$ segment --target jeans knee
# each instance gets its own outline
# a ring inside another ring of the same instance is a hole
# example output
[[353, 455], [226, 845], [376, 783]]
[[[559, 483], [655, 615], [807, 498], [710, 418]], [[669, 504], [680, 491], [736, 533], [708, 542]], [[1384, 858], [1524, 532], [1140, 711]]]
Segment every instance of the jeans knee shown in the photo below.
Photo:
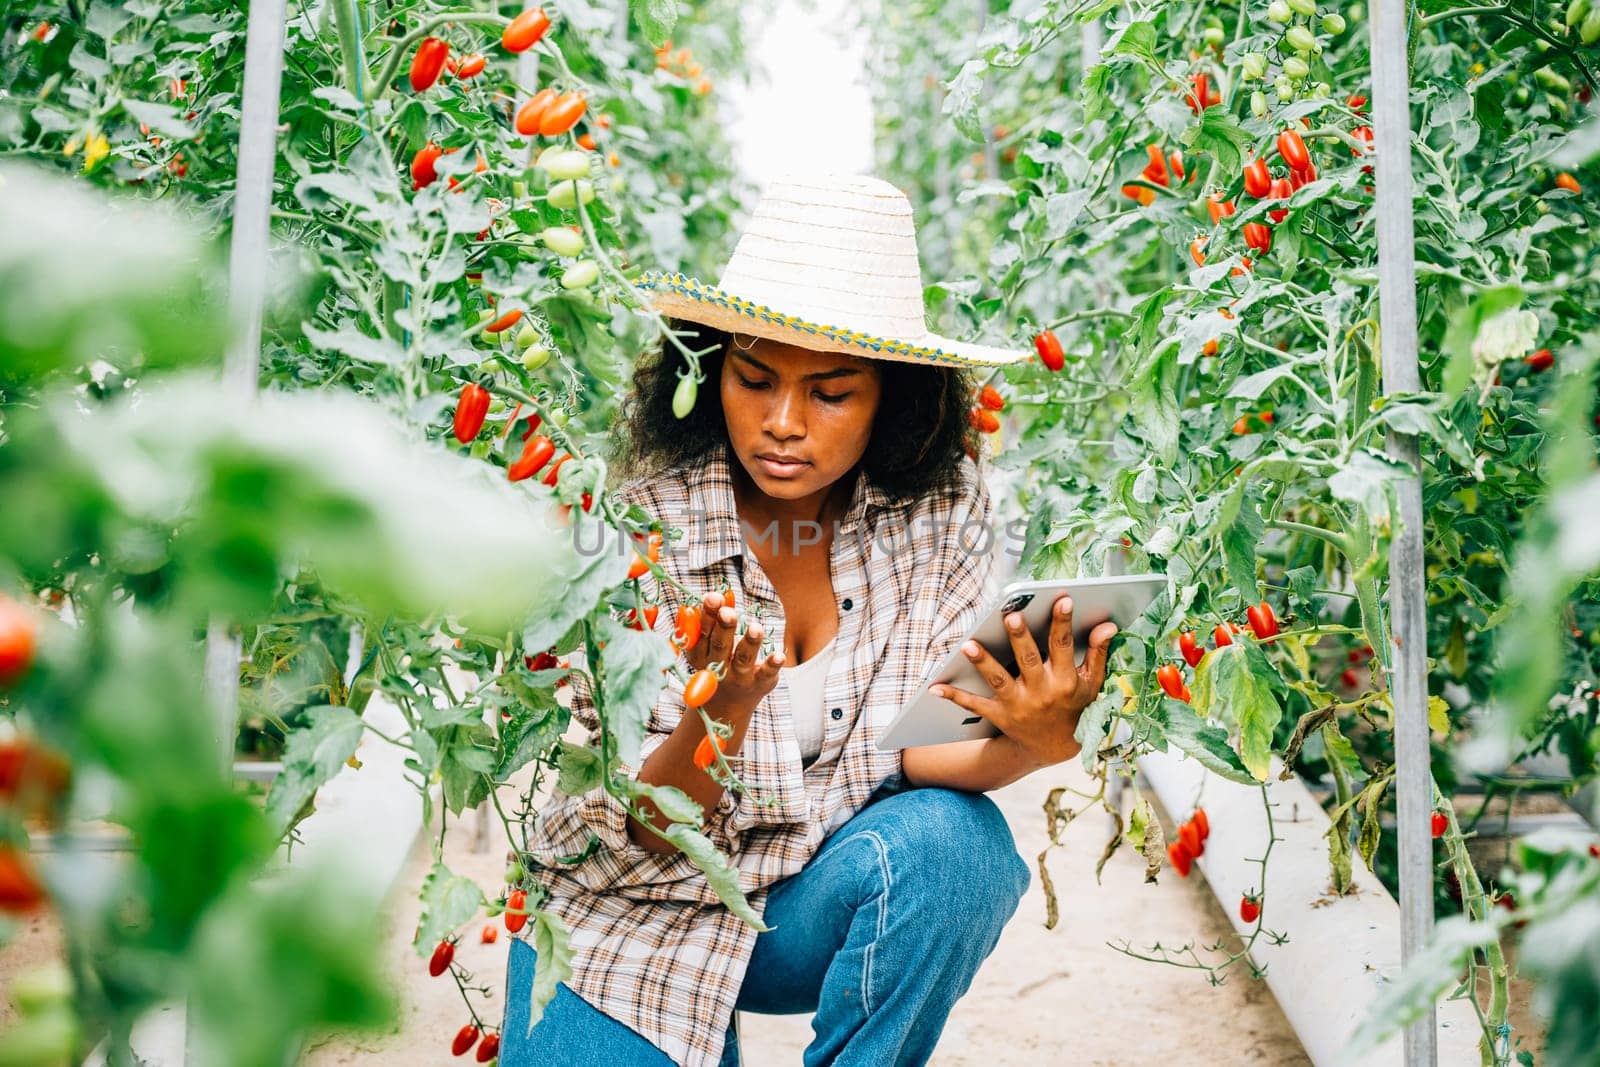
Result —
[[1015, 841], [1004, 815], [988, 795], [925, 786], [898, 796], [905, 802], [900, 809], [903, 847], [898, 860], [920, 870], [926, 879], [944, 884], [976, 904], [987, 903], [1004, 909], [1009, 917], [1032, 881], [1030, 868], [1018, 853]]

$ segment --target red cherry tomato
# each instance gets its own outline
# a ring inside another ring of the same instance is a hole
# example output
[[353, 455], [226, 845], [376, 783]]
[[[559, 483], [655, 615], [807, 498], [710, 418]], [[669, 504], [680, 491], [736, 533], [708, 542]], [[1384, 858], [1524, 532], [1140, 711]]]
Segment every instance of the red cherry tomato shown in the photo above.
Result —
[[1241, 899], [1239, 913], [1242, 921], [1247, 924], [1253, 924], [1258, 920], [1261, 913], [1260, 900], [1259, 896], [1245, 894]]
[[722, 740], [714, 735], [708, 734], [703, 736], [696, 748], [693, 758], [695, 766], [702, 771], [708, 770], [716, 761], [716, 753], [725, 751]]
[[528, 916], [525, 910], [526, 906], [526, 892], [520, 889], [511, 891], [507, 898], [504, 920], [507, 931], [514, 933], [520, 931], [527, 922]]
[[411, 165], [414, 190], [423, 188], [437, 180], [436, 163], [443, 153], [442, 149], [433, 142], [429, 142], [415, 153]]
[[475, 1054], [476, 1062], [487, 1063], [496, 1058], [498, 1054], [500, 1045], [500, 1035], [496, 1033], [486, 1033], [483, 1037]]
[[1431, 836], [1436, 839], [1442, 837], [1448, 828], [1448, 819], [1446, 815], [1441, 812], [1434, 812], [1431, 817], [1430, 824]]
[[1229, 629], [1225, 626], [1220, 624], [1213, 630], [1213, 642], [1216, 648], [1221, 648], [1233, 644]]
[[1179, 635], [1178, 643], [1181, 654], [1191, 668], [1198, 666], [1205, 654], [1205, 650], [1197, 645], [1195, 634], [1191, 631], [1185, 631]]
[[502, 46], [507, 52], [518, 53], [526, 50], [541, 39], [550, 26], [550, 20], [541, 6], [525, 10], [512, 19], [502, 34]]
[[1179, 827], [1178, 838], [1184, 849], [1192, 856], [1197, 858], [1203, 854], [1204, 844], [1198, 828], [1191, 821], [1184, 823]]
[[462, 1056], [476, 1044], [479, 1038], [479, 1030], [477, 1026], [469, 1023], [462, 1028], [455, 1037], [451, 1045], [452, 1056]]
[[1270, 251], [1272, 240], [1272, 232], [1269, 226], [1261, 223], [1252, 222], [1245, 225], [1243, 229], [1245, 242], [1247, 246], [1262, 253]]
[[1210, 830], [1208, 817], [1204, 809], [1197, 807], [1192, 816], [1191, 820], [1198, 829], [1200, 833], [1201, 840], [1204, 841], [1209, 838]]
[[544, 112], [561, 95], [553, 88], [546, 88], [538, 92], [520, 107], [515, 118], [515, 128], [518, 133], [525, 136], [532, 136], [538, 133]]
[[[1271, 199], [1287, 200], [1295, 190], [1293, 184], [1289, 179], [1279, 178], [1272, 182], [1270, 190]], [[1271, 210], [1267, 213], [1274, 223], [1281, 223], [1289, 214], [1288, 208]]]
[[699, 606], [686, 604], [680, 607], [676, 613], [672, 638], [673, 644], [681, 650], [695, 647], [699, 642], [702, 627], [701, 612]]
[[33, 613], [18, 602], [0, 594], [0, 690], [15, 685], [28, 673], [34, 661], [37, 627]]
[[1244, 170], [1244, 189], [1247, 194], [1258, 199], [1267, 197], [1272, 183], [1272, 176], [1265, 160], [1258, 158], [1247, 164]]
[[515, 482], [527, 479], [545, 466], [555, 453], [554, 443], [546, 435], [538, 435], [527, 442], [519, 459], [508, 467], [508, 480]]
[[555, 99], [541, 112], [538, 131], [541, 136], [555, 136], [571, 130], [581, 118], [587, 109], [587, 102], [583, 95], [575, 92], [568, 92]]
[[1302, 170], [1310, 166], [1310, 156], [1301, 134], [1292, 128], [1287, 128], [1277, 136], [1276, 146], [1279, 154], [1291, 170]]
[[409, 81], [414, 91], [419, 93], [428, 89], [437, 81], [449, 55], [449, 44], [440, 38], [427, 37], [420, 44], [413, 58], [409, 73]]
[[454, 949], [454, 944], [448, 940], [442, 940], [434, 951], [430, 960], [428, 968], [430, 975], [436, 977], [442, 975], [449, 967], [453, 959]]
[[1064, 366], [1064, 354], [1062, 346], [1053, 331], [1046, 330], [1034, 337], [1034, 343], [1041, 362], [1052, 372], [1060, 371]]
[[1181, 671], [1175, 664], [1164, 664], [1157, 670], [1157, 680], [1161, 687], [1167, 694], [1175, 699], [1182, 699], [1185, 688]]
[[690, 708], [702, 707], [714, 696], [718, 685], [717, 675], [709, 669], [701, 669], [691, 677], [685, 687], [684, 696], [685, 705]]
[[1247, 617], [1251, 629], [1258, 640], [1264, 640], [1279, 634], [1279, 626], [1274, 612], [1269, 603], [1263, 602], [1247, 609]]
[[1175, 841], [1168, 844], [1167, 850], [1170, 864], [1180, 877], [1187, 877], [1192, 867], [1193, 856], [1185, 850], [1180, 842]]

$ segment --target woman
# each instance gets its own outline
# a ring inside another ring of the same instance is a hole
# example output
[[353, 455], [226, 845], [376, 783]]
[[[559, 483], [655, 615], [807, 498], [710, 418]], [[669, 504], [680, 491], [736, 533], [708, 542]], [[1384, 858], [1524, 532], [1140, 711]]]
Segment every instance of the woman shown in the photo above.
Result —
[[[716, 288], [676, 275], [646, 275], [639, 283], [684, 332], [707, 377], [687, 418], [673, 417], [673, 393], [688, 364], [674, 344], [638, 367], [618, 462], [631, 479], [620, 495], [685, 534], [660, 560], [667, 573], [701, 595], [702, 638], [683, 654], [689, 668], [731, 664], [705, 711], [734, 729], [724, 749], [750, 792], [729, 792], [693, 761], [706, 730], [675, 678], [653, 708], [637, 781], [679, 788], [702, 806], [709, 838], [733, 859], [742, 889], [769, 929], [760, 932], [723, 907], [697, 866], [603, 790], [554, 799], [535, 824], [531, 851], [552, 894], [544, 904], [570, 928], [575, 963], [537, 1025], [527, 1031], [536, 952], [525, 940], [512, 945], [501, 1061], [509, 1067], [531, 1064], [739, 1064], [734, 1012], [815, 1013], [806, 1064], [925, 1063], [952, 1007], [994, 945], [1030, 881], [1002, 815], [984, 793], [1076, 754], [1076, 719], [1101, 689], [1113, 623], [1096, 628], [1083, 667], [1074, 667], [1069, 603], [1059, 603], [1048, 648], [1040, 650], [1014, 615], [1015, 677], [973, 642], [967, 649], [994, 693], [941, 693], [1003, 730], [988, 740], [880, 752], [875, 740], [895, 711], [992, 603], [992, 505], [968, 449], [973, 367], [998, 367], [1025, 354], [948, 341], [926, 331], [910, 204], [897, 189], [873, 178], [784, 179], [767, 190]], [[593, 732], [599, 725], [583, 679], [574, 682], [574, 714]], [[680, 602], [669, 588], [656, 627], [668, 631]]]

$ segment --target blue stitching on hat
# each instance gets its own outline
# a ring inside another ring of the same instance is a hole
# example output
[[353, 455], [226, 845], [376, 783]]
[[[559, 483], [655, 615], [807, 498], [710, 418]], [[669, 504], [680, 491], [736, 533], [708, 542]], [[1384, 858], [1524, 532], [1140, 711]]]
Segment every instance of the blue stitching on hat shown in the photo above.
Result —
[[679, 272], [655, 275], [651, 273], [641, 274], [633, 283], [637, 288], [651, 290], [662, 287], [701, 302], [708, 302], [763, 321], [797, 329], [803, 332], [853, 344], [874, 350], [922, 356], [936, 361], [972, 366], [986, 366], [990, 364], [939, 349], [920, 346], [826, 325], [819, 325], [719, 291]]

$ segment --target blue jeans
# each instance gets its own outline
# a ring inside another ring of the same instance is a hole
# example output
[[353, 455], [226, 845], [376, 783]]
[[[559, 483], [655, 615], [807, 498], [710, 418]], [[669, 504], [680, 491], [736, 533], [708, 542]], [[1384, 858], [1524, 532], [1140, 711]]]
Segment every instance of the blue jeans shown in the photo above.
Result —
[[[1030, 868], [1018, 855], [1005, 819], [989, 797], [939, 788], [916, 788], [875, 798], [829, 837], [800, 873], [776, 883], [769, 892], [763, 919], [772, 929], [759, 935], [737, 1000], [738, 1010], [763, 1014], [812, 1014], [814, 1038], [803, 1054], [806, 1066], [922, 1064], [930, 1058], [950, 1011], [993, 948], [1030, 882]], [[563, 984], [529, 1038], [524, 1041], [536, 952], [520, 939], [510, 947], [501, 1067], [612, 1065], [670, 1066], [672, 1060], [640, 1035], [589, 1005]], [[731, 1024], [721, 1067], [741, 1067], [739, 1052]]]

